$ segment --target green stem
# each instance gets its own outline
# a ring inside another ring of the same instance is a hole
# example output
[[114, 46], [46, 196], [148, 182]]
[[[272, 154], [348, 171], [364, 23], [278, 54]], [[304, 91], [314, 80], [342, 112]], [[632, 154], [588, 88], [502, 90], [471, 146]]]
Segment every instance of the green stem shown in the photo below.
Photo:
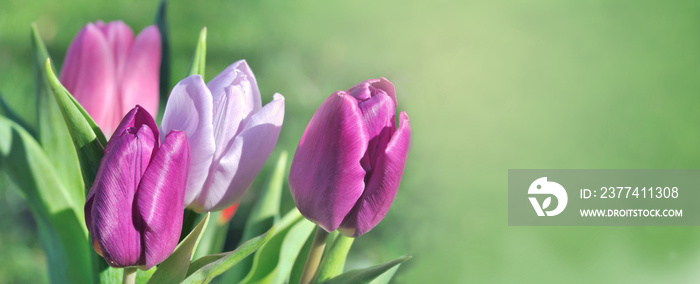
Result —
[[133, 267], [127, 267], [123, 269], [123, 279], [122, 283], [125, 284], [133, 284], [135, 283], [137, 268]]
[[310, 284], [318, 268], [326, 243], [329, 233], [319, 226], [317, 228], [313, 242], [300, 280], [300, 284]]
[[341, 274], [343, 272], [347, 256], [348, 253], [355, 239], [356, 238], [347, 237], [341, 234], [340, 233], [325, 254], [316, 274], [315, 282], [323, 282]]

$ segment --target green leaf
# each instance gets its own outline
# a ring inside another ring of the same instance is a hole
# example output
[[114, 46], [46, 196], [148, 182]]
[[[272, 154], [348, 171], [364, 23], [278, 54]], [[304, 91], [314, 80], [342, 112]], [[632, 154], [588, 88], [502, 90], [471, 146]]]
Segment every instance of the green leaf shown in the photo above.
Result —
[[4, 117], [0, 117], [0, 167], [17, 187], [27, 202], [36, 220], [41, 241], [46, 253], [49, 265], [49, 271], [51, 282], [58, 283], [93, 283], [93, 277], [91, 273], [93, 265], [91, 255], [92, 250], [88, 237], [88, 233], [84, 223], [83, 204], [75, 204], [69, 193], [62, 183], [45, 154], [34, 138], [17, 124]]
[[262, 233], [279, 220], [280, 216], [280, 206], [282, 193], [282, 189], [285, 176], [288, 155], [286, 151], [283, 151], [278, 159], [274, 170], [266, 188], [262, 193], [258, 201], [251, 210], [250, 214], [246, 223], [242, 239], [244, 241]]
[[148, 283], [178, 283], [184, 279], [189, 268], [194, 252], [201, 237], [203, 231], [206, 227], [209, 219], [209, 214], [207, 214], [185, 239], [180, 243], [169, 257], [158, 266], [158, 269]]
[[347, 237], [341, 234], [340, 233], [325, 254], [315, 277], [315, 282], [322, 282], [341, 274], [343, 272], [347, 256], [348, 253], [354, 241], [354, 238]]
[[[136, 276], [136, 283], [146, 283], [151, 279], [158, 269], [158, 268], [159, 267], [155, 266], [148, 270], [138, 270]], [[122, 275], [123, 277], [123, 272]]]
[[[99, 284], [119, 284], [123, 283], [123, 269], [110, 267], [109, 266], [101, 272], [100, 271], [99, 278]], [[136, 274], [136, 283], [147, 283], [147, 282], [157, 270], [156, 265], [150, 269], [145, 271], [139, 269]]]
[[[282, 193], [282, 189], [285, 176], [288, 156], [287, 152], [283, 151], [278, 159], [275, 167], [266, 187], [252, 209], [246, 222], [241, 241], [245, 241], [264, 232], [273, 225], [277, 223], [280, 217], [280, 206]], [[249, 273], [252, 264], [252, 259], [246, 259], [223, 276], [226, 282], [238, 282]]]
[[398, 269], [401, 265], [402, 264], [398, 264], [380, 275], [380, 276], [369, 282], [371, 284], [389, 284], [394, 275]]
[[338, 236], [340, 234], [338, 230], [337, 230], [328, 234], [328, 235], [324, 249], [323, 255], [326, 255], [328, 252], [332, 247], [333, 243]]
[[211, 219], [215, 220], [212, 225], [207, 226], [202, 234], [200, 242], [194, 255], [195, 260], [206, 255], [221, 253], [225, 244], [225, 242], [230, 222], [221, 222], [221, 211], [211, 212]]
[[122, 283], [123, 273], [122, 269], [114, 268], [108, 266], [108, 267], [103, 270], [99, 273], [99, 283], [102, 284], [117, 284]]
[[29, 124], [12, 109], [4, 98], [2, 93], [0, 93], [0, 114], [8, 118], [23, 128], [34, 137], [36, 137], [36, 134], [33, 128], [29, 126]]
[[303, 273], [308, 256], [312, 245], [315, 238], [310, 234], [299, 253], [293, 264], [291, 273], [290, 274], [288, 283], [300, 283], [301, 276]]
[[358, 269], [349, 271], [342, 274], [322, 283], [331, 284], [354, 283], [369, 283], [383, 275], [385, 273], [390, 273], [392, 274], [396, 271], [390, 271], [395, 267], [408, 260], [412, 257], [408, 256], [404, 256], [392, 261], [365, 269]]
[[206, 26], [201, 31], [199, 36], [192, 63], [189, 71], [188, 76], [199, 74], [204, 79], [205, 75], [206, 53]]
[[315, 225], [302, 217], [298, 210], [295, 208], [280, 221], [279, 229], [271, 239], [255, 253], [253, 265], [248, 275], [241, 283], [287, 283], [295, 261], [305, 242], [314, 230]]
[[[166, 14], [167, 2], [166, 0], [162, 0], [157, 11], [155, 23], [160, 33], [161, 39], [161, 61], [159, 79], [160, 77], [160, 101], [165, 102], [167, 101], [170, 91], [170, 50], [169, 34]], [[162, 113], [157, 116], [162, 118]]]
[[38, 33], [36, 26], [32, 25], [31, 32], [36, 90], [35, 89], [36, 101], [37, 128], [37, 140], [43, 149], [54, 168], [58, 176], [76, 204], [83, 204], [85, 201], [85, 187], [82, 178], [78, 158], [69, 133], [60, 110], [54, 98], [49, 85], [46, 72], [44, 65], [49, 57], [43, 42]]
[[94, 121], [66, 89], [63, 87], [51, 68], [50, 60], [47, 60], [45, 65], [49, 83], [59, 108], [63, 116], [78, 156], [84, 184], [88, 192], [94, 180], [102, 157], [104, 153], [104, 147], [107, 143], [106, 139], [101, 131]]
[[223, 273], [254, 252], [268, 241], [273, 236], [275, 229], [274, 225], [267, 233], [247, 241], [235, 250], [227, 253], [203, 257], [197, 260], [192, 263], [187, 278], [181, 283], [208, 283], [215, 277]]

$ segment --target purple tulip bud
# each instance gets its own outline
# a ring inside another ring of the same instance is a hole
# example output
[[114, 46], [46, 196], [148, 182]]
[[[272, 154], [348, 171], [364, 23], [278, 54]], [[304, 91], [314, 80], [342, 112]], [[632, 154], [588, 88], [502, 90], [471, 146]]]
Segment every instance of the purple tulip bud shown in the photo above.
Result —
[[92, 235], [96, 251], [103, 256], [109, 265], [115, 267], [137, 267], [146, 270], [163, 261], [172, 253], [178, 242], [182, 226], [184, 205], [184, 194], [190, 157], [188, 140], [185, 133], [180, 131], [172, 131], [165, 137], [163, 144], [159, 143], [159, 132], [151, 115], [143, 108], [137, 106], [126, 115], [108, 143], [95, 180], [89, 193], [85, 206], [85, 216], [87, 228]]
[[300, 213], [329, 232], [339, 229], [346, 236], [357, 237], [369, 231], [382, 220], [390, 208], [398, 189], [405, 165], [410, 145], [410, 126], [408, 114], [400, 112], [400, 126], [396, 128], [395, 111], [397, 103], [393, 84], [384, 78], [367, 80], [345, 91], [339, 91], [330, 96], [316, 111], [303, 134], [292, 163], [289, 176], [290, 190]]
[[66, 88], [86, 110], [101, 128], [107, 137], [111, 135], [123, 117], [134, 105], [139, 104], [152, 113], [156, 113], [158, 109], [159, 89], [159, 70], [161, 58], [161, 38], [157, 26], [146, 27], [135, 39], [131, 28], [121, 21], [114, 21], [106, 24], [99, 21], [94, 24], [89, 22], [78, 34], [69, 47], [61, 72], [60, 80]]
[[161, 126], [162, 131], [181, 130], [187, 133], [191, 144], [192, 158], [185, 197], [185, 205], [196, 212], [204, 212], [224, 209], [236, 203], [251, 184], [276, 144], [284, 117], [284, 96], [275, 93], [273, 101], [262, 107], [260, 94], [255, 78], [246, 61], [240, 60], [231, 65], [213, 79], [206, 85], [199, 74], [182, 79], [174, 88], [167, 102]]

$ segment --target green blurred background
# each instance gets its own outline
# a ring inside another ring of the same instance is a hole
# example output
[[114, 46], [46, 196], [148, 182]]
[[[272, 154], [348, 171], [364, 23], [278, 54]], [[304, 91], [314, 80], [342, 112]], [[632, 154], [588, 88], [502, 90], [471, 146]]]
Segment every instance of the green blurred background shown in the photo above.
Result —
[[[248, 192], [234, 221], [232, 231], [240, 230], [247, 210], [281, 149], [293, 152], [314, 109], [331, 93], [369, 78], [386, 77], [396, 85], [400, 109], [409, 113], [413, 130], [412, 147], [402, 184], [391, 211], [380, 225], [356, 241], [350, 256], [350, 268], [385, 262], [405, 254], [415, 257], [400, 268], [395, 279], [397, 283], [563, 282], [567, 283], [624, 282], [699, 282], [700, 278], [700, 229], [692, 227], [508, 227], [507, 222], [507, 168], [700, 168], [700, 2], [694, 1], [430, 1], [169, 1], [168, 16], [171, 37], [172, 85], [186, 74], [200, 28], [208, 27], [207, 79], [236, 60], [245, 58], [255, 72], [265, 103], [277, 92], [285, 94], [287, 112], [279, 143], [258, 180]], [[36, 22], [54, 60], [60, 63], [72, 38], [87, 21], [124, 19], [136, 32], [153, 22], [157, 1], [44, 1], [0, 0], [0, 92], [16, 109], [28, 106], [33, 90], [29, 37], [29, 23]], [[0, 197], [0, 283], [47, 282], [45, 261], [31, 215], [17, 192], [2, 185]], [[288, 192], [284, 197], [286, 209], [292, 206]]]

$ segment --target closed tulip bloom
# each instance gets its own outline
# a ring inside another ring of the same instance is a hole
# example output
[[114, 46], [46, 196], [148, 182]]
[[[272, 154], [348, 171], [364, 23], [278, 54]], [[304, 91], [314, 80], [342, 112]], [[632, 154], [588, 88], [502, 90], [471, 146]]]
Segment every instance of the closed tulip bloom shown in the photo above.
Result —
[[70, 45], [61, 72], [60, 80], [66, 88], [86, 110], [108, 138], [120, 123], [121, 119], [134, 105], [138, 104], [154, 115], [158, 110], [159, 88], [159, 70], [161, 59], [161, 36], [156, 26], [148, 26], [135, 38], [130, 27], [120, 21], [105, 23], [99, 21], [95, 23], [88, 23], [78, 34]]
[[300, 141], [291, 166], [289, 177], [289, 184], [292, 196], [301, 214], [330, 233], [338, 228], [345, 236], [356, 237], [369, 231], [379, 223], [387, 213], [397, 192], [405, 165], [410, 145], [410, 127], [408, 115], [402, 111], [399, 116], [399, 128], [396, 127], [395, 110], [397, 104], [394, 87], [391, 82], [383, 78], [367, 80], [345, 91], [335, 92], [320, 106], [311, 119]]
[[190, 157], [188, 139], [183, 131], [171, 131], [160, 144], [159, 140], [159, 132], [151, 115], [138, 105], [126, 115], [108, 143], [95, 180], [89, 193], [85, 206], [85, 216], [87, 228], [92, 235], [95, 250], [113, 267], [136, 267], [146, 270], [163, 261], [172, 253], [178, 242], [182, 226], [184, 205], [184, 194]]
[[191, 144], [192, 156], [185, 200], [186, 207], [198, 212], [204, 212], [224, 209], [236, 203], [251, 184], [262, 167], [276, 144], [284, 117], [284, 96], [276, 94], [271, 102], [263, 106], [255, 78], [245, 60], [234, 62], [206, 85], [200, 75], [193, 75], [182, 80], [174, 88], [168, 100], [161, 125], [162, 131], [181, 130], [187, 133]]

